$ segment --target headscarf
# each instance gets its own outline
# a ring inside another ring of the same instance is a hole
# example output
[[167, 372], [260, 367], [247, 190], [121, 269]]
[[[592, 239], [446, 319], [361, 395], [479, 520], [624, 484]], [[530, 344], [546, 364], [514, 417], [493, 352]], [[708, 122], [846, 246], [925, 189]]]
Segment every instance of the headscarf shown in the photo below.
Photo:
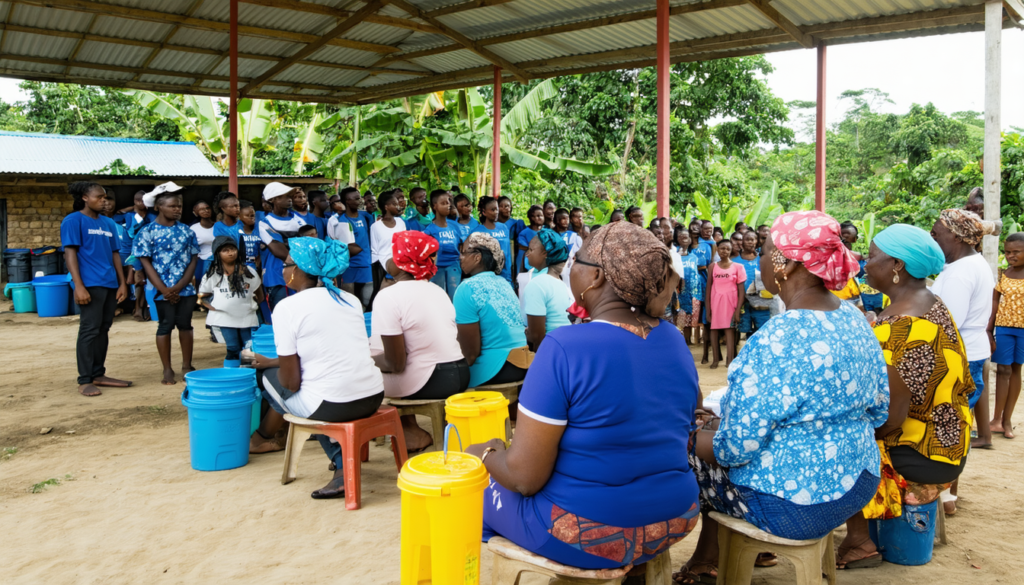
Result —
[[497, 267], [496, 273], [500, 273], [504, 269], [505, 258], [499, 244], [496, 239], [489, 235], [481, 232], [477, 232], [469, 235], [463, 245], [463, 250], [470, 250], [478, 248], [483, 248], [489, 251], [492, 256], [495, 260]]
[[996, 231], [996, 222], [982, 220], [977, 214], [963, 209], [946, 209], [940, 213], [940, 220], [959, 240], [970, 246], [977, 246], [981, 241], [984, 235], [994, 235]]
[[411, 275], [417, 280], [426, 280], [431, 278], [436, 274], [438, 269], [433, 258], [439, 249], [439, 244], [436, 239], [422, 232], [412, 230], [393, 233], [392, 244], [393, 260], [398, 267]]
[[553, 230], [546, 228], [542, 228], [536, 235], [545, 249], [547, 257], [546, 264], [550, 266], [566, 262], [569, 255], [568, 249], [562, 236]]
[[883, 252], [892, 258], [904, 261], [908, 273], [915, 278], [920, 279], [937, 274], [941, 271], [945, 263], [944, 253], [929, 233], [917, 227], [905, 224], [895, 224], [885, 229], [873, 238], [873, 243]]
[[851, 277], [859, 272], [859, 264], [852, 252], [845, 247], [840, 236], [840, 224], [830, 216], [822, 212], [814, 210], [791, 212], [780, 215], [773, 224], [770, 232], [774, 245], [786, 258], [801, 263], [814, 275], [822, 279], [827, 289], [834, 291], [842, 290], [848, 283]]
[[600, 265], [617, 296], [632, 306], [641, 308], [654, 317], [660, 317], [665, 308], [653, 315], [647, 306], [665, 290], [672, 267], [671, 256], [665, 244], [649, 231], [628, 222], [614, 222], [591, 234], [588, 242], [587, 255]]
[[331, 295], [338, 303], [352, 306], [342, 298], [340, 289], [334, 284], [334, 279], [346, 271], [349, 265], [349, 255], [348, 246], [334, 240], [321, 240], [309, 237], [289, 239], [289, 252], [298, 269], [309, 275], [319, 277]]

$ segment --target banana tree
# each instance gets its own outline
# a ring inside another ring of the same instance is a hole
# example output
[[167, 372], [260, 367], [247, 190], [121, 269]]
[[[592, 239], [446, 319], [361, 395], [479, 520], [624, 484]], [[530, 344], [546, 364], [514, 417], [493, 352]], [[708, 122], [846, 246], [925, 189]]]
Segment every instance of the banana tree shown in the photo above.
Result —
[[302, 175], [306, 163], [316, 163], [326, 147], [317, 129], [323, 115], [319, 112], [314, 112], [310, 121], [299, 128], [298, 134], [293, 149], [293, 173]]
[[[270, 150], [274, 148], [273, 141], [276, 131], [280, 125], [272, 102], [268, 100], [244, 98], [238, 101], [240, 157], [240, 174], [249, 175], [253, 173], [253, 162], [256, 153], [265, 150]], [[225, 132], [230, 132], [229, 128], [225, 128]]]
[[195, 142], [208, 158], [223, 171], [227, 169], [227, 141], [212, 100], [209, 96], [178, 96], [147, 91], [130, 89], [123, 91], [142, 106], [156, 114], [172, 121], [177, 125], [183, 138]]

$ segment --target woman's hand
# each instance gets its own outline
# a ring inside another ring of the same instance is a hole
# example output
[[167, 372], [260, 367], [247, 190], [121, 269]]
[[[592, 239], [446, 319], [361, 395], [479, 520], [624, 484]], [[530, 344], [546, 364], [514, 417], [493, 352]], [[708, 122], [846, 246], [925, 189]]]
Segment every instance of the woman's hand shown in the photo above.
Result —
[[991, 329], [987, 331], [988, 335], [990, 344], [990, 350], [993, 354], [994, 353], [996, 349], [996, 342], [994, 337], [994, 333]]
[[738, 327], [741, 321], [742, 316], [741, 313], [741, 309], [737, 308], [735, 312], [732, 320], [732, 324], [734, 327]]
[[254, 354], [253, 365], [256, 369], [266, 369], [274, 367], [279, 367], [278, 358], [269, 358], [265, 356], [258, 354]]
[[481, 443], [469, 446], [465, 449], [465, 453], [473, 455], [479, 458], [482, 458], [484, 452], [488, 449], [493, 449], [496, 451], [503, 451], [506, 449], [503, 441], [496, 438], [485, 443]]

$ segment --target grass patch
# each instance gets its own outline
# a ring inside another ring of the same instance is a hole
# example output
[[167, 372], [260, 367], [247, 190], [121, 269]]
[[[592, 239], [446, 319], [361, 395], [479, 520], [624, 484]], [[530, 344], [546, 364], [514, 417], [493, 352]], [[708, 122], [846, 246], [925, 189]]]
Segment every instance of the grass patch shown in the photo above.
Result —
[[67, 481], [73, 481], [74, 479], [71, 474], [66, 474], [63, 479], [57, 478], [51, 478], [35, 484], [33, 484], [29, 490], [32, 493], [40, 493], [50, 486], [58, 486]]
[[148, 411], [152, 414], [165, 414], [167, 411], [166, 406], [160, 405], [153, 406], [149, 406]]
[[7, 447], [0, 450], [0, 461], [5, 461], [10, 459], [14, 455], [18, 452], [18, 448], [14, 447]]

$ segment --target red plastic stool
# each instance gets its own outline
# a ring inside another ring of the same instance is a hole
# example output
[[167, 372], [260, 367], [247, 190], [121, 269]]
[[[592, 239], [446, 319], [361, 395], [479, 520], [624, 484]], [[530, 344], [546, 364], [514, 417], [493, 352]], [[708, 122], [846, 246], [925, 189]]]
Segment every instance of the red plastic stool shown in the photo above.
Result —
[[[297, 473], [298, 461], [303, 445], [311, 434], [321, 434], [336, 439], [341, 446], [344, 459], [344, 480], [346, 508], [352, 510], [359, 509], [361, 505], [361, 462], [369, 460], [369, 449], [368, 442], [379, 436], [391, 436], [396, 466], [399, 472], [407, 459], [407, 451], [400, 419], [396, 408], [382, 405], [374, 415], [363, 419], [340, 423], [334, 423], [301, 418], [285, 413], [284, 418], [290, 423], [285, 454], [282, 484], [287, 484], [295, 480]], [[354, 456], [358, 447], [359, 459]]]

